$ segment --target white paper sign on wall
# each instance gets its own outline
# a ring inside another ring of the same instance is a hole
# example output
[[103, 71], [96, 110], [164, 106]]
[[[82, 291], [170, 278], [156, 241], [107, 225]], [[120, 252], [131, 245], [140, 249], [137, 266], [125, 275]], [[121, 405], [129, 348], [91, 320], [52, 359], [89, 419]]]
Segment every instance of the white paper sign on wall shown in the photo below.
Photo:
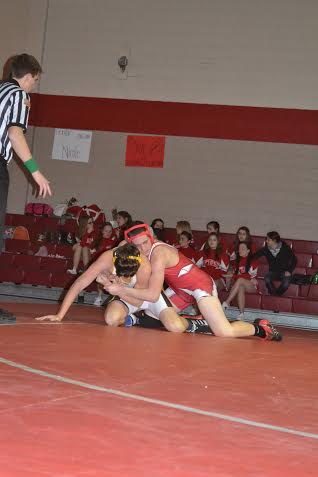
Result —
[[52, 155], [52, 159], [58, 160], [82, 162], [88, 162], [89, 160], [90, 151], [92, 135], [92, 131], [88, 131], [64, 129], [60, 129], [56, 128], [55, 132]]

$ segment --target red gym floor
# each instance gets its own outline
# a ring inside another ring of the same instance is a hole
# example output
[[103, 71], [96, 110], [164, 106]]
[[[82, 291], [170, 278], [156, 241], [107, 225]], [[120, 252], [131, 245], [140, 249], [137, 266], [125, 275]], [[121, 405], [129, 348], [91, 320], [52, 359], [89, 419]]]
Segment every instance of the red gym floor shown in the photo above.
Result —
[[204, 335], [174, 334], [162, 331], [133, 328], [109, 328], [102, 324], [102, 310], [83, 306], [74, 306], [69, 315], [73, 318], [62, 323], [35, 322], [33, 317], [56, 311], [56, 305], [0, 304], [3, 307], [17, 313], [17, 324], [0, 326], [1, 341], [0, 362], [1, 396], [0, 441], [0, 475], [6, 477], [52, 476], [63, 477], [91, 476], [132, 477], [179, 477], [318, 476], [318, 333], [286, 330], [283, 343], [264, 342], [258, 339], [222, 339]]

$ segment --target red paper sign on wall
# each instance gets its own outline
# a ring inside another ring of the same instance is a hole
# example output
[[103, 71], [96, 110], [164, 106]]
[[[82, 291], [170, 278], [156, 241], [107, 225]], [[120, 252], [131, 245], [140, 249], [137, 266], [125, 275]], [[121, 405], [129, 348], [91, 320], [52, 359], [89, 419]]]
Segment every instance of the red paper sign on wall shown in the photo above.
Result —
[[127, 137], [126, 156], [125, 166], [130, 167], [140, 167], [163, 168], [165, 143], [165, 137], [159, 136], [134, 136], [130, 135]]

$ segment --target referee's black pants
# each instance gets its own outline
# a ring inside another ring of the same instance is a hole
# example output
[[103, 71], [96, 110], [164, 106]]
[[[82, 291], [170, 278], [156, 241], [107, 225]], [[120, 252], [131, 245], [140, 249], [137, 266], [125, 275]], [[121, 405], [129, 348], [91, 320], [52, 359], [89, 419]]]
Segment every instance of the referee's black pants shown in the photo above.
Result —
[[3, 238], [5, 219], [6, 210], [9, 185], [9, 176], [6, 162], [0, 155], [0, 254], [2, 253], [3, 243]]

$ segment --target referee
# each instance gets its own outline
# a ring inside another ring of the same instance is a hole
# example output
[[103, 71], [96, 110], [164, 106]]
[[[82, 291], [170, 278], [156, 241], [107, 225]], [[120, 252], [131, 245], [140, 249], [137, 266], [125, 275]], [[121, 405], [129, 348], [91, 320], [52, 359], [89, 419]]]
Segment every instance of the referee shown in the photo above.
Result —
[[[8, 80], [0, 83], [0, 254], [2, 253], [3, 245], [3, 235], [7, 202], [9, 183], [9, 177], [7, 166], [13, 156], [13, 150], [31, 175], [38, 186], [39, 190], [39, 196], [44, 197], [51, 192], [48, 180], [41, 174], [28, 146], [24, 136], [27, 129], [30, 101], [29, 93], [33, 90], [39, 78], [42, 71], [41, 67], [37, 60], [32, 56], [27, 54], [21, 54], [11, 58], [9, 74]], [[15, 316], [10, 312], [0, 309], [0, 324], [15, 321]]]
[[41, 66], [33, 56], [26, 54], [20, 54], [11, 58], [9, 70], [9, 78], [0, 84], [0, 255], [3, 247], [3, 234], [7, 201], [9, 182], [9, 177], [7, 166], [13, 156], [13, 150], [32, 176], [39, 188], [39, 196], [44, 197], [51, 192], [48, 180], [41, 174], [28, 146], [24, 135], [27, 129], [30, 101], [29, 93], [33, 90], [42, 72]]

